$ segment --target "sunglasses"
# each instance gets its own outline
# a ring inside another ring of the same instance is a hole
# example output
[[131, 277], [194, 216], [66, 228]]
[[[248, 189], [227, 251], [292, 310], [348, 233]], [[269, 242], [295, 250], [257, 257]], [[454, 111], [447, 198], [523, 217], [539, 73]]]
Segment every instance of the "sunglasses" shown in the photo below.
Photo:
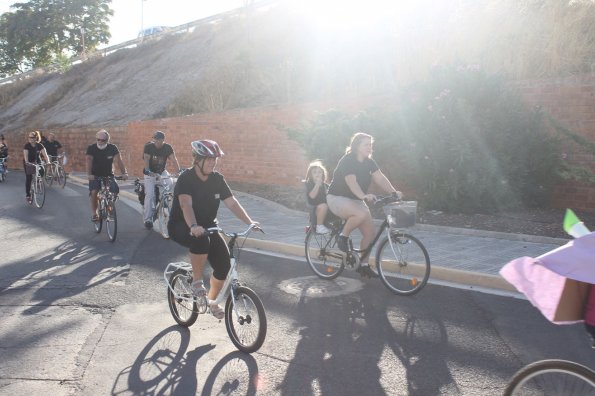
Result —
[[36, 139], [36, 136], [30, 136], [27, 138], [32, 139]]
[[100, 142], [107, 142], [107, 139], [101, 139], [97, 138], [97, 141]]

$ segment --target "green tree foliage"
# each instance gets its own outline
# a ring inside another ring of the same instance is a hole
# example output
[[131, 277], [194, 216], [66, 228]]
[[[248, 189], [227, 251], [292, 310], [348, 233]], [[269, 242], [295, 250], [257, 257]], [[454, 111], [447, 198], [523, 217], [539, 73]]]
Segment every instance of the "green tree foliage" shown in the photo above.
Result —
[[394, 108], [371, 109], [354, 116], [336, 111], [321, 114], [303, 127], [289, 131], [289, 136], [301, 143], [309, 158], [322, 158], [331, 170], [348, 144], [350, 135], [359, 130], [375, 136], [374, 157], [388, 177], [398, 185], [405, 185], [413, 189], [426, 207], [454, 212], [493, 212], [521, 206], [542, 206], [547, 203], [554, 183], [561, 177], [569, 177], [568, 167], [562, 158], [560, 136], [542, 113], [524, 108], [519, 97], [498, 78], [486, 75], [478, 66], [437, 68], [428, 81], [409, 88], [395, 95]]
[[[108, 22], [113, 12], [110, 8], [111, 0], [32, 0], [25, 2], [12, 4], [11, 12], [4, 13], [0, 18], [0, 74], [5, 75], [28, 70], [36, 67], [47, 66], [60, 56], [79, 54], [85, 50], [89, 51], [94, 49], [100, 44], [109, 42], [110, 37]], [[84, 32], [84, 47], [83, 44], [83, 30]]]

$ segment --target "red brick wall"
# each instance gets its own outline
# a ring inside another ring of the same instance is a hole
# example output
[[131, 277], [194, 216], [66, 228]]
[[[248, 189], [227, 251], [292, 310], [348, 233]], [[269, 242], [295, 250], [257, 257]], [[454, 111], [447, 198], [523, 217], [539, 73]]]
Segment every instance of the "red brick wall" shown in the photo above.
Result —
[[[313, 118], [316, 112], [334, 108], [345, 111], [355, 112], [371, 105], [392, 103], [382, 96], [348, 101], [330, 101], [287, 106], [269, 106], [165, 119], [132, 122], [126, 126], [114, 126], [105, 128], [111, 133], [112, 143], [117, 144], [130, 174], [134, 176], [141, 176], [143, 167], [142, 154], [143, 147], [155, 130], [163, 130], [167, 136], [166, 141], [174, 147], [181, 166], [187, 167], [191, 165], [190, 141], [200, 139], [212, 139], [219, 142], [226, 154], [218, 169], [231, 181], [244, 181], [253, 183], [297, 186], [303, 177], [308, 161], [300, 147], [288, 138], [283, 128], [294, 127]], [[521, 81], [515, 84], [527, 103], [542, 107], [564, 126], [595, 142], [595, 74], [561, 79]], [[65, 146], [69, 161], [67, 171], [85, 171], [85, 148], [95, 141], [95, 133], [100, 127], [54, 129], [58, 140]], [[556, 207], [566, 207], [595, 211], [595, 186], [576, 183], [561, 183], [554, 193], [552, 205]], [[9, 165], [21, 167], [22, 147], [26, 141], [25, 131], [14, 134], [6, 134], [12, 160]], [[564, 149], [571, 163], [589, 166], [595, 173], [595, 158], [581, 154], [570, 144]]]
[[[515, 82], [515, 85], [526, 103], [533, 106], [538, 106], [542, 108], [564, 127], [587, 138], [590, 142], [595, 142], [595, 73], [585, 75], [554, 79], [531, 80]], [[563, 182], [555, 189], [552, 199], [552, 207], [567, 207], [595, 212], [595, 185], [575, 182]], [[566, 142], [562, 148], [568, 163], [583, 166], [595, 172], [595, 156], [586, 154], [574, 143]]]

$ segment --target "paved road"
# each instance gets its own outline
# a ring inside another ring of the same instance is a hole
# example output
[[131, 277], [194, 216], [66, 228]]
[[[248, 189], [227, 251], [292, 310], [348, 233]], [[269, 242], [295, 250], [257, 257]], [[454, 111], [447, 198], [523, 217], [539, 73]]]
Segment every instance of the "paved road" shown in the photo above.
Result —
[[[118, 209], [121, 222], [117, 241], [111, 244], [104, 233], [94, 235], [88, 216], [85, 188], [69, 185], [66, 190], [50, 189], [46, 206], [41, 211], [24, 205], [21, 179], [16, 171], [7, 184], [1, 186], [0, 229], [5, 230], [0, 246], [4, 259], [0, 265], [0, 394], [112, 395], [153, 394], [395, 394], [487, 394], [498, 394], [511, 374], [525, 363], [538, 359], [556, 357], [576, 360], [594, 367], [593, 353], [586, 348], [586, 337], [580, 326], [555, 326], [548, 323], [524, 300], [433, 285], [427, 286], [419, 295], [409, 298], [394, 297], [376, 280], [362, 281], [348, 272], [336, 282], [322, 282], [311, 276], [303, 261], [245, 251], [241, 272], [243, 279], [257, 291], [266, 305], [269, 322], [267, 339], [259, 353], [248, 356], [235, 351], [221, 323], [211, 317], [202, 317], [189, 331], [176, 326], [167, 309], [162, 273], [165, 263], [186, 259], [185, 251], [172, 242], [163, 240], [157, 233], [143, 230], [137, 202], [121, 199]], [[233, 223], [222, 222], [223, 227], [234, 227]]]

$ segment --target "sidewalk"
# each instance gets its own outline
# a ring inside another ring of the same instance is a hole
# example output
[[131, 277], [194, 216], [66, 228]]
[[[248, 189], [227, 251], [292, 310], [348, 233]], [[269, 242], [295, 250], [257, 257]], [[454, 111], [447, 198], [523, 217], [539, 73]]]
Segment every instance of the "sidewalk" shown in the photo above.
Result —
[[[432, 268], [430, 278], [431, 282], [444, 282], [466, 285], [471, 288], [485, 288], [513, 292], [517, 291], [498, 275], [498, 271], [510, 260], [523, 256], [535, 257], [563, 245], [568, 240], [536, 236], [418, 224], [408, 231], [423, 242], [429, 253]], [[300, 257], [304, 256], [305, 227], [308, 223], [308, 213], [292, 210], [271, 201], [245, 193], [233, 191], [237, 198], [253, 219], [261, 223], [266, 234], [254, 233], [246, 243], [246, 247], [282, 254]], [[243, 229], [244, 225], [221, 204], [218, 218], [223, 229]], [[134, 177], [127, 181], [120, 182], [121, 198], [134, 201], [131, 206], [140, 208], [133, 186]], [[69, 182], [87, 185], [83, 174], [69, 174]], [[358, 235], [353, 235], [354, 243], [359, 243]]]

